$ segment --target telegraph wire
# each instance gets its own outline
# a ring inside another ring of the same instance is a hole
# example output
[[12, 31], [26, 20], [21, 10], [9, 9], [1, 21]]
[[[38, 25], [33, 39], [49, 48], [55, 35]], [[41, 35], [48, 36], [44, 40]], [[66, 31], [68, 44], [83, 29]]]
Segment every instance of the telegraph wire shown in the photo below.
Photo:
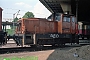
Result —
[[[10, 8], [3, 8], [5, 9], [16, 10], [24, 11], [26, 13], [27, 11], [28, 13], [28, 11], [20, 9], [16, 9]], [[39, 13], [35, 13], [37, 14], [47, 16], [46, 14]], [[12, 13], [5, 13], [8, 14], [14, 14]], [[33, 12], [31, 11], [30, 11], [29, 12]]]

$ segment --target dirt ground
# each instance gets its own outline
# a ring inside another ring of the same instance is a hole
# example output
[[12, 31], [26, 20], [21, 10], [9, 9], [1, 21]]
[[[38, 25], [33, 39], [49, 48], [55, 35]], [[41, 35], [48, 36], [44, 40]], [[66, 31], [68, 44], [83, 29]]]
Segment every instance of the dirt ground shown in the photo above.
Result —
[[13, 57], [20, 57], [33, 56], [38, 57], [38, 60], [47, 60], [47, 59], [50, 54], [54, 52], [54, 50], [47, 50], [49, 51], [44, 51], [32, 52], [26, 52], [18, 53], [6, 54], [1, 54], [0, 57], [4, 57], [5, 58], [10, 57], [8, 58]]
[[[6, 45], [0, 45], [0, 48], [12, 48], [16, 47], [20, 47], [22, 46], [17, 46], [17, 45], [13, 39], [10, 39], [9, 42], [8, 40]], [[25, 45], [24, 47], [31, 47], [29, 45]]]
[[33, 56], [38, 57], [38, 60], [90, 60], [90, 45], [84, 45], [86, 46], [76, 47], [68, 47], [60, 48], [52, 50], [40, 51], [33, 52], [29, 52], [15, 53], [5, 54], [1, 54], [0, 57], [20, 57]]

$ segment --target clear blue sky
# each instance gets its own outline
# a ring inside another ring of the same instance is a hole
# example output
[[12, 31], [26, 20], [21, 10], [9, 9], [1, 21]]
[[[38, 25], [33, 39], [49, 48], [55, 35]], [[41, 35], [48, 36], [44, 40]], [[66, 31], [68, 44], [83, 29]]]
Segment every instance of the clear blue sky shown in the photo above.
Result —
[[0, 0], [0, 7], [3, 8], [3, 18], [13, 18], [13, 14], [17, 12], [19, 10], [20, 10], [19, 14], [21, 15], [18, 15], [19, 18], [23, 16], [25, 13], [25, 12], [29, 11], [34, 13], [35, 17], [43, 18], [47, 18], [51, 13], [47, 10], [48, 9], [44, 7], [42, 3], [39, 2], [39, 0]]

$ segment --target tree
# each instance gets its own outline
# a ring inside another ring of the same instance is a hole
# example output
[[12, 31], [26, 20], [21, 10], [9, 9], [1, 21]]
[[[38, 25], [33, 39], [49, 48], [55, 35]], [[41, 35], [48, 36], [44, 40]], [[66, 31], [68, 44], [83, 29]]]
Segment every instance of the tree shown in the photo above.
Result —
[[15, 19], [11, 22], [17, 22], [18, 20], [17, 16], [16, 18], [13, 18]]
[[33, 13], [28, 11], [28, 13], [27, 11], [23, 17], [24, 18], [33, 18], [34, 16], [34, 14]]
[[[10, 25], [11, 29], [7, 29], [6, 31], [8, 32], [8, 35], [12, 35], [16, 32], [13, 30], [17, 27], [15, 25], [13, 28], [13, 25]], [[17, 16], [16, 18], [13, 18], [15, 19], [11, 22], [17, 22], [18, 20]]]
[[[13, 18], [15, 19], [11, 22], [17, 22], [18, 20], [17, 16], [16, 18]], [[16, 28], [12, 26], [14, 25], [10, 25], [11, 29]]]

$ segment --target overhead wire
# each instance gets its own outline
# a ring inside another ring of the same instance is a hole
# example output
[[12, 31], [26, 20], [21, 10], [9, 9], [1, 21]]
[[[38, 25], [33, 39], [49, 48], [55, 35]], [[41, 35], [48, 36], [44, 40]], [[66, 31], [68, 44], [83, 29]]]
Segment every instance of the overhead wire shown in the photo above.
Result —
[[[25, 10], [19, 9], [7, 8], [3, 8], [5, 9], [16, 10], [24, 11], [26, 14], [27, 11]], [[34, 13], [37, 14], [47, 16], [47, 14], [39, 13]], [[6, 14], [14, 14], [12, 13], [7, 13], [3, 12]], [[29, 11], [29, 12], [33, 12], [31, 11]]]

